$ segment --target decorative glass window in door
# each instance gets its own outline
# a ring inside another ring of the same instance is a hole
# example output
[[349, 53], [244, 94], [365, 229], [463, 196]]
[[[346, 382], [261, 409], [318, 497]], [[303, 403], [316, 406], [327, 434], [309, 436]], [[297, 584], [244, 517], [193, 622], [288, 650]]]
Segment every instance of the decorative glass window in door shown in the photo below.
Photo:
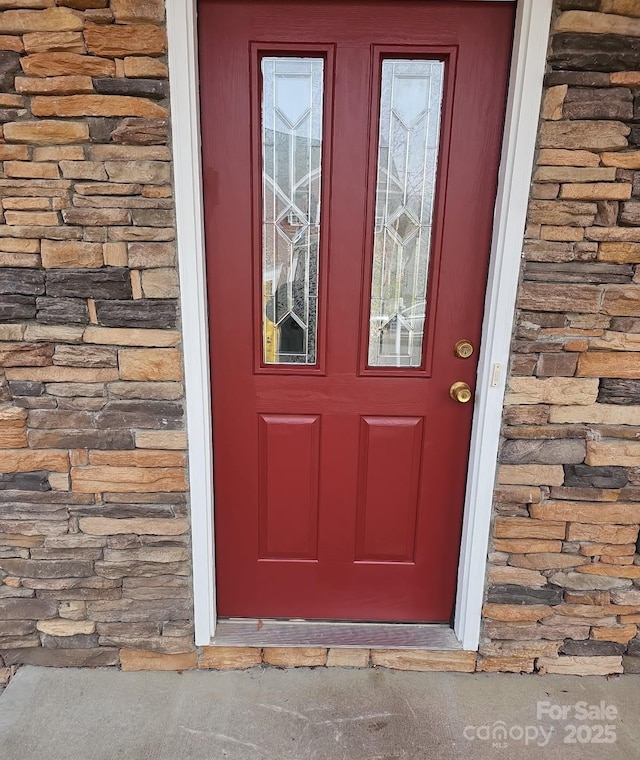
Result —
[[369, 336], [368, 365], [374, 367], [421, 367], [422, 359], [432, 225], [436, 180], [445, 63], [438, 60], [384, 59], [382, 66], [378, 159]]
[[315, 365], [317, 360], [318, 280], [319, 262], [324, 58], [282, 57], [262, 57], [261, 62], [262, 84], [262, 298], [263, 310], [262, 319], [263, 363], [268, 364], [292, 364]]

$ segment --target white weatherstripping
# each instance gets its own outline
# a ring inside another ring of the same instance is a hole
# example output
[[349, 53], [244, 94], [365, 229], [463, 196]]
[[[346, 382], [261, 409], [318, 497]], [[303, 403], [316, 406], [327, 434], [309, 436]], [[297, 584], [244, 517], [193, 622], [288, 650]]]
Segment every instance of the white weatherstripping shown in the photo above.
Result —
[[[468, 474], [454, 630], [465, 651], [478, 648], [490, 521], [503, 400], [530, 180], [534, 154], [552, 4], [552, 0], [518, 0], [510, 86], [493, 237]], [[198, 646], [210, 644], [216, 625], [211, 399], [205, 259], [197, 41], [197, 0], [167, 0], [168, 53], [170, 74], [177, 231], [186, 386], [192, 538], [195, 642]]]

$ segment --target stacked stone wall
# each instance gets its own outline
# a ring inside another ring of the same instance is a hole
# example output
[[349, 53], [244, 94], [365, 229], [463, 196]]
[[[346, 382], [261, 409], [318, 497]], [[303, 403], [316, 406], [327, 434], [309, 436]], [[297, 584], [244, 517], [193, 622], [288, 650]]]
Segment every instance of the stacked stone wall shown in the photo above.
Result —
[[591, 673], [640, 672], [640, 558], [637, 545], [640, 522], [640, 142], [640, 2], [636, 0], [558, 0], [555, 9], [530, 203], [504, 422], [479, 669], [492, 670]]
[[193, 652], [190, 550], [186, 497], [184, 412], [172, 187], [164, 3], [157, 0], [0, 0], [0, 510], [0, 668], [26, 663], [48, 665], [114, 665], [132, 648], [168, 654]]

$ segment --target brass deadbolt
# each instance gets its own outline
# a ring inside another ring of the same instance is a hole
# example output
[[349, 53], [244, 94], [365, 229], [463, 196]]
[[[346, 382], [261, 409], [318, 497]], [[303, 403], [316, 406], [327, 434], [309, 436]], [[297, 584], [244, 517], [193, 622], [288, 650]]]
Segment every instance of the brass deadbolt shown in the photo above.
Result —
[[460, 381], [453, 383], [450, 389], [450, 395], [453, 400], [464, 404], [469, 402], [472, 397], [472, 393], [470, 387], [467, 383]]
[[471, 342], [467, 340], [460, 340], [455, 344], [454, 348], [454, 352], [457, 358], [466, 359], [471, 357], [474, 351], [474, 348]]

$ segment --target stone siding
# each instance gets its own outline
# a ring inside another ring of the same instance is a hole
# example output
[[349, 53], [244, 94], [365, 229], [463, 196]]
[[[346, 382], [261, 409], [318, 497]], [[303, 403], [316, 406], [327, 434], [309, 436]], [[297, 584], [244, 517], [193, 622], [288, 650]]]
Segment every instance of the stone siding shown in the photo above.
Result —
[[167, 654], [193, 651], [191, 575], [186, 489], [182, 370], [172, 188], [164, 7], [162, 0], [4, 0], [0, 2], [0, 201], [0, 583], [0, 670], [24, 663], [48, 665], [117, 665], [131, 648]]
[[423, 670], [607, 673], [640, 671], [640, 562], [636, 553], [640, 520], [640, 4], [637, 0], [557, 0], [529, 212], [503, 433], [480, 653], [320, 649], [194, 648], [182, 376], [172, 188], [163, 0], [0, 0], [0, 506], [0, 688], [16, 665], [119, 665], [128, 670], [281, 666], [366, 665]]
[[487, 669], [571, 673], [640, 672], [640, 558], [637, 547], [640, 518], [640, 198], [640, 2], [636, 0], [560, 0], [556, 3], [530, 204], [503, 432], [479, 666]]

